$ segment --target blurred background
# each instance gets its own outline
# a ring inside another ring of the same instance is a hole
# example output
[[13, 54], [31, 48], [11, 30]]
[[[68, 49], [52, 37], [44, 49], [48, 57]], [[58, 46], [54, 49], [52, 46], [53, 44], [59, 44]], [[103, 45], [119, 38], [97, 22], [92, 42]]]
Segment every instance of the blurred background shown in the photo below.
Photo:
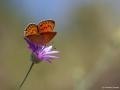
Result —
[[[119, 90], [120, 88], [120, 45], [120, 0], [1, 0], [0, 3], [0, 90], [19, 90], [17, 89], [26, 73], [31, 63], [30, 60], [30, 51], [28, 50], [26, 42], [24, 40], [23, 32], [26, 26], [30, 23], [34, 23], [38, 24], [41, 20], [50, 19], [55, 20], [56, 24], [55, 29], [58, 33], [52, 42], [56, 49], [60, 51], [60, 54], [58, 54], [61, 58], [53, 61], [53, 63], [42, 62], [34, 66], [33, 69], [24, 85], [21, 90], [104, 90], [110, 90], [106, 87], [111, 87], [111, 90]], [[117, 89], [114, 87], [118, 87]]]

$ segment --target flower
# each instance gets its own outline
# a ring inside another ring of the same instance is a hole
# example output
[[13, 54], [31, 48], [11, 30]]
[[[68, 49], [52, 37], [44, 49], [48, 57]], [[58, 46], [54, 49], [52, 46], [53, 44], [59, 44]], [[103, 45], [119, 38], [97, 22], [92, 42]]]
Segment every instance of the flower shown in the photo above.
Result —
[[32, 52], [32, 61], [36, 63], [40, 62], [41, 61], [46, 61], [51, 62], [52, 59], [56, 59], [60, 57], [57, 56], [53, 56], [52, 54], [60, 53], [58, 52], [60, 51], [56, 51], [52, 50], [52, 46], [39, 45], [34, 43], [33, 43], [26, 38], [24, 38], [28, 45], [28, 47]]

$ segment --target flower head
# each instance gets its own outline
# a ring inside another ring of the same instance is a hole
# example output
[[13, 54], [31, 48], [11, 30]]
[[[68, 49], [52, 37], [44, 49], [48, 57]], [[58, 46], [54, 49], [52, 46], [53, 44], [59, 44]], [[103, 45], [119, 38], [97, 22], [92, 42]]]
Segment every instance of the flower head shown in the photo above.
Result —
[[36, 62], [45, 61], [51, 62], [52, 59], [56, 59], [60, 57], [57, 56], [53, 56], [52, 54], [60, 53], [58, 52], [60, 51], [56, 51], [52, 50], [52, 46], [39, 45], [31, 42], [26, 38], [24, 38], [28, 45], [28, 47], [32, 52], [32, 61]]

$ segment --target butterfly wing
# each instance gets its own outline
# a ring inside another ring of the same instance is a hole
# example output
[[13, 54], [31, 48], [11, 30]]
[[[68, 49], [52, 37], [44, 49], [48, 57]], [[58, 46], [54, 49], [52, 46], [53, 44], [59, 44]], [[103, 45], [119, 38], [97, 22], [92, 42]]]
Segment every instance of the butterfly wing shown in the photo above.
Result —
[[30, 35], [37, 35], [38, 33], [37, 25], [35, 24], [29, 24], [25, 30], [24, 31], [24, 36], [26, 37]]
[[38, 25], [38, 29], [39, 33], [46, 32], [53, 32], [54, 27], [55, 25], [55, 21], [51, 20], [47, 20], [40, 22]]
[[26, 37], [32, 42], [36, 44], [43, 45], [45, 45], [51, 41], [54, 36], [55, 36], [57, 32], [44, 32], [42, 33], [38, 34], [40, 35], [30, 35]]
[[28, 26], [24, 32], [24, 36], [28, 38], [31, 42], [38, 44], [45, 45], [50, 42], [52, 38], [56, 35], [56, 32], [53, 32], [54, 26], [55, 26], [55, 22], [52, 20], [47, 20], [40, 22], [37, 26], [36, 24], [32, 24], [28, 25]]

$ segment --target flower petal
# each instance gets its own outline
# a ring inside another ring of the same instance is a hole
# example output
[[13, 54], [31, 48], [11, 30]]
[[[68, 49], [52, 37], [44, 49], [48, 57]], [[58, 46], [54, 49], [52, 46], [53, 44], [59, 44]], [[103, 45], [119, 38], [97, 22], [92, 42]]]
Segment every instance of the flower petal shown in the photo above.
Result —
[[51, 51], [52, 47], [53, 46], [51, 46], [44, 48], [43, 52], [44, 51], [46, 52]]
[[46, 55], [43, 57], [51, 59], [55, 59], [60, 58], [58, 56]]
[[44, 53], [46, 54], [55, 54], [60, 52], [58, 51], [51, 51], [49, 52]]

